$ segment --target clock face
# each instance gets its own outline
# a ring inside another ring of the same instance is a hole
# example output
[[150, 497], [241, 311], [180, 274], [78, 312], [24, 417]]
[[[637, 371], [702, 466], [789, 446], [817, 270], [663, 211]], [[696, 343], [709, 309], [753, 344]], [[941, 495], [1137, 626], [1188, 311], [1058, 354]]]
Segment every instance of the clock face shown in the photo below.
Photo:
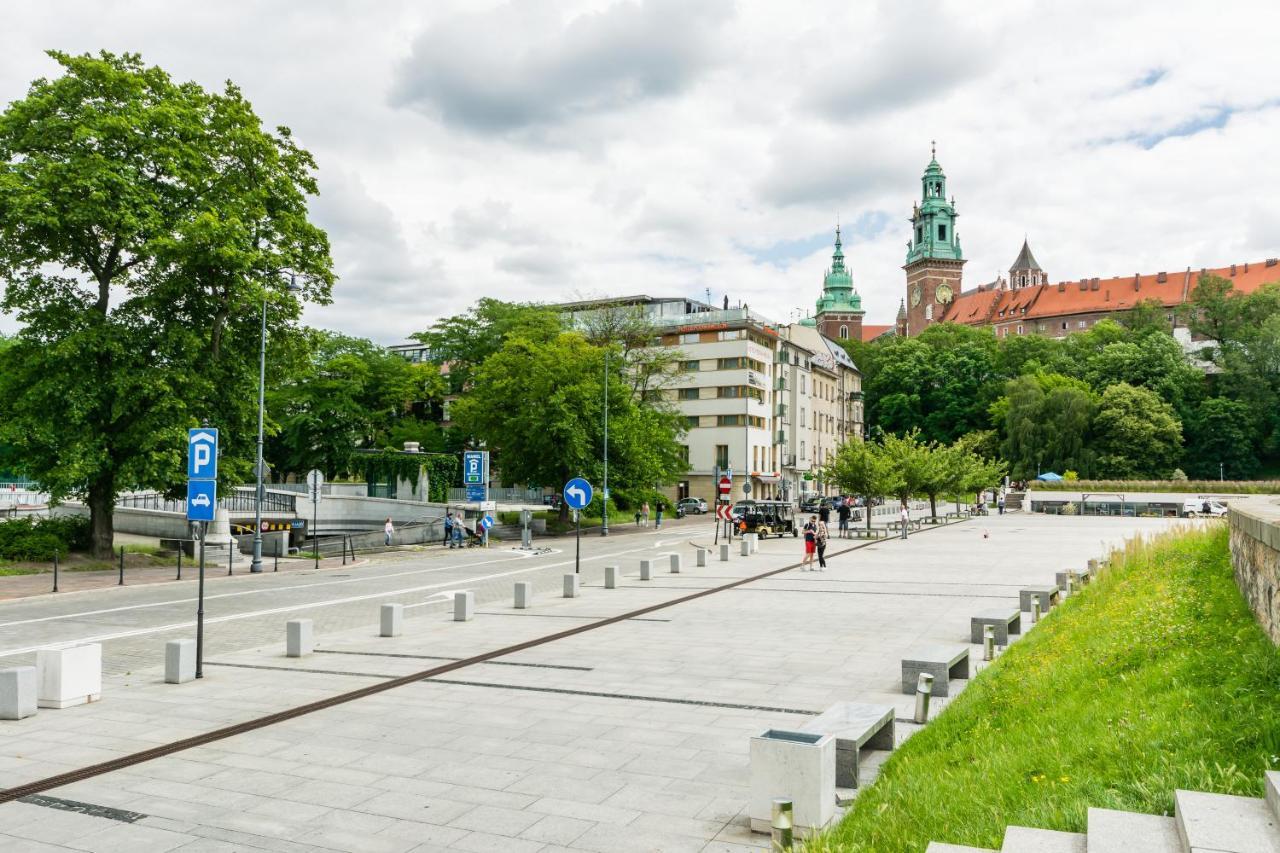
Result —
[[945, 283], [936, 288], [935, 297], [938, 303], [943, 304], [949, 303], [953, 297], [953, 293], [951, 287]]
[[911, 305], [914, 307], [920, 304], [922, 297], [922, 290], [919, 284], [912, 289], [910, 296]]

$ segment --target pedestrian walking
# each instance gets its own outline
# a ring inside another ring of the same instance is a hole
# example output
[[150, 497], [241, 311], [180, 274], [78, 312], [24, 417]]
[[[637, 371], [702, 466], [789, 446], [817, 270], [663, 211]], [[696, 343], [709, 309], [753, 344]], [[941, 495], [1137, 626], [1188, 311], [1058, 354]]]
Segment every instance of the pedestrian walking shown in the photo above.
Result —
[[997, 499], [998, 514], [1003, 515], [1005, 511], [1005, 496], [1002, 492]]
[[444, 521], [443, 530], [444, 528], [442, 546], [449, 546], [452, 535], [452, 529], [454, 525], [454, 520], [451, 512], [447, 512]]
[[641, 526], [642, 515], [641, 510], [637, 509], [634, 516], [637, 527]]
[[643, 519], [642, 526], [648, 529], [650, 520], [650, 507], [647, 501], [642, 503], [641, 511], [642, 519]]
[[820, 517], [816, 524], [815, 537], [815, 543], [819, 567], [819, 571], [825, 571], [826, 566], [825, 557], [825, 551], [828, 541], [828, 530], [827, 525]]
[[387, 516], [384, 526], [384, 545], [389, 547], [392, 543], [392, 539], [394, 532], [394, 526], [391, 518]]
[[452, 529], [452, 538], [450, 548], [464, 548], [464, 541], [465, 525], [462, 515], [460, 514], [455, 519]]
[[908, 531], [910, 519], [910, 514], [906, 503], [904, 502], [901, 506], [900, 514], [901, 530], [901, 538], [905, 540], [908, 538]]
[[818, 520], [824, 523], [828, 523], [830, 519], [830, 505], [826, 499], [823, 499], [818, 514]]
[[663, 506], [660, 501], [656, 506], [655, 529], [659, 529], [661, 527], [663, 516]]
[[850, 520], [852, 512], [847, 499], [840, 504], [837, 510], [838, 524], [838, 530], [840, 538], [848, 538], [850, 533]]
[[805, 524], [803, 529], [804, 541], [804, 556], [802, 560], [802, 570], [812, 571], [814, 556], [816, 552], [816, 527], [817, 521], [816, 516], [812, 516], [809, 521]]

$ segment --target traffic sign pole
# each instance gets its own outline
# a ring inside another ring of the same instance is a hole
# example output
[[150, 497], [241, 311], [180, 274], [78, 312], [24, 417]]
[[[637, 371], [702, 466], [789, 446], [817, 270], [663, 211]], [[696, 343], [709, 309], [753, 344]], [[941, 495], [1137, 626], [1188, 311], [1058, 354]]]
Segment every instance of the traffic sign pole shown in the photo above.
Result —
[[575, 511], [576, 540], [575, 547], [575, 574], [580, 573], [581, 513], [591, 502], [593, 495], [593, 488], [587, 480], [581, 477], [572, 479], [564, 486], [563, 495], [566, 505]]
[[581, 510], [575, 511], [576, 531], [575, 554], [575, 574], [580, 573], [580, 554], [581, 532]]
[[196, 644], [196, 665], [195, 678], [202, 679], [203, 647], [204, 608], [205, 562], [205, 544], [207, 529], [207, 522], [199, 522], [200, 530], [198, 586], [198, 598]]

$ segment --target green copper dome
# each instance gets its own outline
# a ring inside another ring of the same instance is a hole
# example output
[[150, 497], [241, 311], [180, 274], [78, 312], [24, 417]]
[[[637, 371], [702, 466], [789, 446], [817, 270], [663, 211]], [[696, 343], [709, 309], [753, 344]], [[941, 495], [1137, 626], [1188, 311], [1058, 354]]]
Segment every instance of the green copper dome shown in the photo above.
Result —
[[944, 172], [936, 159], [936, 147], [931, 152], [931, 159], [922, 177], [922, 198], [920, 203], [914, 206], [911, 221], [913, 225], [913, 239], [908, 242], [907, 265], [922, 259], [964, 260], [956, 227], [957, 213], [953, 202], [946, 199], [946, 180]]
[[860, 297], [854, 289], [851, 275], [845, 265], [839, 226], [836, 230], [835, 249], [832, 258], [832, 264], [824, 276], [823, 295], [816, 301], [816, 312], [819, 316], [824, 313], [845, 313], [862, 311]]

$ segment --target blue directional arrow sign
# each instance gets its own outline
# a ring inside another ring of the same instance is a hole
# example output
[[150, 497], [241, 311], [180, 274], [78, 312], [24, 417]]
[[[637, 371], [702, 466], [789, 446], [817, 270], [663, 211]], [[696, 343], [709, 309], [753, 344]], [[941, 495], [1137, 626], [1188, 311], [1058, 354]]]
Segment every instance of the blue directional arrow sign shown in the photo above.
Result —
[[583, 509], [591, 502], [593, 495], [593, 488], [589, 482], [582, 478], [574, 478], [565, 485], [563, 493], [566, 504], [572, 509], [579, 510]]
[[188, 443], [188, 480], [217, 480], [218, 432], [216, 428], [203, 427], [189, 430]]
[[189, 480], [187, 494], [187, 520], [192, 521], [199, 521], [210, 522], [214, 521], [217, 504], [216, 495], [216, 481], [210, 480]]

